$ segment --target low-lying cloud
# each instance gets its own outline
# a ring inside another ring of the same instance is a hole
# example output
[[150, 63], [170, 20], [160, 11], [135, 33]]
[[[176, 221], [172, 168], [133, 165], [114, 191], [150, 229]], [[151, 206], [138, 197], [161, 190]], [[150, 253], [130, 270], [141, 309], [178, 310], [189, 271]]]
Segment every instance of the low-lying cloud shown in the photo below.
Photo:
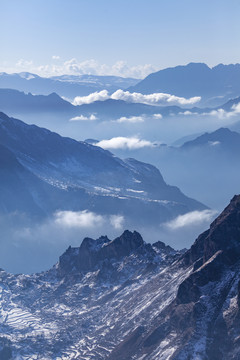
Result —
[[39, 272], [50, 268], [57, 262], [59, 257], [70, 245], [78, 247], [86, 236], [95, 239], [102, 235], [107, 234], [110, 239], [120, 235], [123, 230], [128, 227], [126, 218], [119, 214], [101, 214], [86, 210], [81, 211], [58, 211], [52, 216], [44, 220], [35, 221], [26, 215], [18, 212], [6, 215], [0, 215], [1, 236], [0, 241], [1, 250], [0, 255], [0, 266], [5, 270], [16, 273], [22, 272], [27, 273]]
[[109, 217], [104, 215], [100, 215], [93, 212], [86, 210], [81, 211], [59, 211], [55, 213], [55, 223], [63, 227], [76, 228], [98, 228], [110, 223], [115, 229], [121, 229], [123, 225], [124, 221], [124, 217], [120, 215], [110, 215]]
[[127, 102], [139, 103], [143, 103], [151, 105], [167, 105], [165, 104], [172, 105], [192, 105], [200, 101], [202, 97], [192, 97], [188, 99], [165, 93], [157, 93], [147, 94], [147, 95], [135, 92], [133, 93], [119, 89], [111, 95], [111, 98], [117, 100], [123, 100]]
[[208, 115], [219, 118], [220, 119], [227, 119], [236, 116], [240, 114], [240, 102], [236, 104], [235, 104], [232, 106], [230, 111], [227, 111], [221, 108], [220, 109], [212, 110], [211, 111], [206, 113], [207, 112], [200, 114], [203, 115]]
[[116, 122], [121, 123], [136, 123], [143, 122], [145, 121], [143, 116], [132, 116], [130, 117], [122, 117], [116, 120]]
[[80, 211], [76, 212], [72, 211], [60, 211], [55, 214], [55, 222], [59, 225], [69, 227], [76, 227], [83, 228], [103, 226], [104, 220], [103, 216], [95, 214], [95, 213], [84, 210], [85, 211]]
[[181, 106], [190, 105], [190, 106], [195, 104], [201, 100], [201, 97], [196, 96], [189, 98], [179, 97], [174, 95], [163, 93], [154, 93], [146, 95], [136, 92], [132, 93], [120, 89], [111, 94], [106, 90], [101, 91], [92, 93], [87, 96], [78, 96], [74, 98], [73, 103], [74, 105], [78, 105], [89, 104], [96, 101], [104, 101], [110, 99], [117, 100], [121, 100], [132, 103], [141, 103], [149, 105], [154, 105], [158, 106], [162, 105], [176, 105]]
[[160, 114], [147, 115], [143, 114], [140, 116], [133, 116], [127, 117], [123, 116], [116, 120], [113, 120], [113, 122], [122, 123], [141, 123], [145, 122], [146, 118], [148, 120], [152, 119], [159, 120], [163, 118], [164, 117]]
[[108, 92], [107, 90], [100, 90], [102, 91], [95, 92], [90, 94], [86, 96], [79, 96], [75, 97], [73, 101], [73, 105], [79, 105], [88, 104], [92, 103], [96, 101], [104, 101], [110, 99], [111, 97]]
[[93, 121], [97, 120], [97, 117], [93, 114], [89, 115], [91, 116], [86, 116], [82, 115], [71, 118], [69, 121]]
[[186, 214], [177, 216], [176, 218], [169, 222], [165, 224], [166, 227], [172, 230], [180, 229], [181, 228], [193, 226], [197, 226], [204, 223], [208, 223], [213, 219], [216, 214], [216, 211], [212, 210], [205, 210], [201, 211], [194, 211], [187, 213]]
[[142, 148], [147, 147], [152, 147], [156, 146], [156, 144], [150, 141], [142, 139], [140, 139], [137, 137], [115, 137], [108, 140], [102, 140], [95, 144], [95, 145], [103, 148], [104, 149], [124, 149], [133, 150]]

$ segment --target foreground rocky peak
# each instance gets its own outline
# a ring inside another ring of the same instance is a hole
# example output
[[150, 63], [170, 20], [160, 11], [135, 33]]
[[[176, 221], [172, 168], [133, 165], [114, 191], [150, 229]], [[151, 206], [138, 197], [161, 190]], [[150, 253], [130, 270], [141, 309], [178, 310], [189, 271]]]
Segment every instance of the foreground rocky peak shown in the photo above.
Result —
[[136, 231], [132, 232], [125, 230], [121, 236], [111, 241], [107, 236], [102, 236], [98, 239], [94, 240], [90, 238], [84, 238], [79, 248], [75, 248], [69, 247], [65, 253], [60, 257], [59, 262], [59, 272], [64, 273], [75, 271], [87, 271], [94, 270], [96, 266], [100, 266], [102, 262], [113, 260], [111, 259], [119, 260], [124, 257], [130, 255], [130, 253], [138, 249], [139, 247], [144, 245], [144, 242], [140, 234]]
[[176, 273], [181, 274], [181, 269], [190, 266], [190, 272], [179, 284], [175, 297], [169, 305], [144, 327], [139, 327], [133, 331], [113, 350], [108, 360], [133, 359], [153, 360], [157, 359], [186, 360], [192, 359], [205, 360], [232, 360], [239, 359], [240, 345], [240, 271], [240, 195], [233, 197], [230, 203], [211, 225], [210, 229], [201, 234], [190, 249], [176, 262], [180, 266], [175, 269]]
[[59, 263], [48, 272], [32, 275], [11, 275], [1, 270], [0, 303], [0, 349], [11, 355], [6, 359], [17, 358], [61, 359], [106, 360], [160, 360], [238, 360], [240, 351], [240, 268], [239, 237], [240, 219], [240, 196], [235, 196], [229, 205], [211, 225], [209, 229], [199, 236], [190, 250], [183, 255], [160, 241], [152, 245], [144, 242], [139, 233], [126, 231], [114, 240], [102, 235], [97, 241], [86, 237], [78, 248], [70, 247], [60, 258]]
[[230, 262], [234, 262], [238, 260], [240, 253], [240, 194], [233, 197], [230, 203], [216, 219], [214, 220], [209, 229], [199, 236], [188, 252], [184, 255], [184, 259], [187, 264], [192, 264], [198, 260], [198, 264], [197, 266], [203, 264], [209, 260], [212, 256], [218, 252], [224, 252]]

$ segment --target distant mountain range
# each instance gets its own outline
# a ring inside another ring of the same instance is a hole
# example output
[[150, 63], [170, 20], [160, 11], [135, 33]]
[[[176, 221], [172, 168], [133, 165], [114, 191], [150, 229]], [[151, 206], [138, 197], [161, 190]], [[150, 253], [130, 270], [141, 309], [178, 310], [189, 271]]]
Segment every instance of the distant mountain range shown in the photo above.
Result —
[[223, 152], [228, 153], [235, 157], [239, 157], [240, 151], [240, 134], [227, 128], [221, 128], [211, 133], [206, 133], [198, 137], [193, 140], [185, 142], [181, 147], [182, 150], [188, 151], [192, 149], [206, 150], [209, 152], [212, 150], [217, 149], [218, 152]]
[[137, 225], [140, 221], [144, 225], [163, 222], [180, 214], [196, 209], [204, 209], [205, 206], [183, 195], [178, 188], [166, 184], [157, 168], [151, 165], [132, 159], [122, 160], [114, 156], [109, 152], [95, 146], [63, 137], [46, 129], [28, 125], [19, 120], [7, 116], [1, 112], [0, 116], [1, 174], [0, 209], [5, 213], [18, 210], [26, 212], [30, 214], [34, 213], [40, 216], [48, 215], [57, 210], [66, 210], [77, 211], [86, 209], [102, 214], [119, 214], [124, 216], [127, 222]]
[[215, 108], [201, 108], [197, 107], [189, 108], [182, 108], [179, 106], [157, 106], [140, 103], [133, 103], [121, 100], [110, 99], [103, 101], [96, 101], [89, 104], [85, 104], [76, 106], [62, 98], [57, 93], [52, 93], [49, 95], [33, 95], [30, 93], [27, 94], [13, 89], [0, 89], [0, 107], [1, 111], [8, 113], [12, 116], [18, 116], [31, 114], [35, 114], [37, 118], [40, 114], [52, 115], [56, 115], [59, 119], [63, 118], [65, 122], [71, 118], [69, 117], [80, 116], [90, 116], [93, 114], [99, 119], [105, 120], [114, 119], [118, 119], [121, 117], [142, 116], [152, 116], [155, 114], [159, 114], [163, 116], [182, 115], [187, 113], [198, 114], [203, 114], [208, 113], [213, 110], [223, 109], [226, 111], [231, 111], [233, 105], [240, 103], [240, 98], [233, 99], [222, 105]]
[[76, 96], [83, 96], [98, 91], [106, 89], [111, 93], [119, 89], [124, 89], [135, 84], [140, 80], [129, 78], [124, 78], [113, 76], [80, 75], [79, 76], [69, 75], [56, 76], [47, 78], [38, 76], [38, 75], [26, 72], [21, 73], [16, 73], [10, 74], [4, 73], [0, 73], [0, 88], [9, 88], [14, 89], [28, 93], [29, 92], [39, 95], [48, 95], [51, 93], [55, 92], [62, 96], [72, 99]]
[[238, 359], [240, 348], [239, 338], [240, 284], [239, 268], [240, 264], [240, 231], [239, 227], [240, 209], [240, 196], [234, 196], [230, 203], [209, 228], [199, 236], [188, 251], [176, 251], [160, 241], [152, 244], [146, 243], [138, 232], [123, 231], [122, 235], [112, 240], [105, 235], [97, 239], [85, 238], [79, 247], [69, 247], [60, 257], [58, 263], [49, 270], [38, 274], [28, 275], [12, 275], [1, 269], [1, 296], [0, 309], [1, 317], [0, 358], [6, 360], [26, 358], [62, 359], [121, 360], [139, 359], [154, 360], [158, 359], [167, 360], [209, 359], [215, 360]]
[[30, 115], [35, 114], [37, 118], [42, 114], [50, 116], [55, 114], [60, 120], [63, 119], [65, 123], [68, 120], [72, 117], [84, 115], [88, 117], [94, 114], [100, 120], [118, 119], [122, 117], [141, 116], [151, 116], [159, 114], [159, 115], [166, 116], [192, 114], [193, 117], [196, 114], [206, 114], [214, 110], [224, 109], [226, 112], [233, 111], [233, 107], [240, 103], [240, 98], [238, 97], [230, 100], [223, 104], [213, 108], [201, 108], [197, 107], [189, 108], [183, 108], [179, 106], [163, 106], [149, 105], [141, 103], [134, 103], [121, 100], [110, 99], [102, 101], [96, 101], [89, 104], [85, 104], [76, 106], [61, 97], [57, 93], [52, 93], [48, 95], [33, 95], [30, 93], [26, 93], [12, 89], [0, 89], [0, 107], [1, 111], [8, 113], [12, 116]]
[[[98, 118], [106, 120], [107, 119], [117, 119], [124, 116], [128, 117], [133, 116], [161, 114], [162, 115], [167, 116], [171, 114], [177, 114], [181, 112], [189, 110], [190, 109], [183, 109], [177, 106], [155, 106], [138, 103], [132, 103], [121, 100], [110, 99], [103, 101], [96, 101], [92, 103], [79, 106], [75, 106], [68, 101], [65, 100], [55, 93], [51, 93], [50, 95], [33, 95], [30, 93], [27, 94], [13, 89], [0, 89], [0, 109], [4, 112], [10, 113], [11, 115], [32, 114], [56, 114], [60, 116], [68, 117], [80, 115], [88, 116], [95, 114]], [[192, 108], [191, 111], [198, 112], [202, 112], [202, 109]]]
[[[184, 139], [180, 139], [180, 143], [174, 146], [169, 146], [156, 142], [154, 146], [137, 149], [111, 149], [118, 156], [123, 157], [132, 156], [141, 161], [149, 161], [153, 164], [161, 169], [168, 182], [172, 182], [176, 179], [179, 186], [184, 192], [188, 192], [193, 198], [199, 199], [213, 208], [221, 209], [226, 203], [228, 198], [238, 191], [240, 180], [240, 170], [239, 165], [240, 155], [240, 134], [236, 131], [226, 128], [221, 128], [211, 132], [205, 132], [199, 135], [190, 135]], [[237, 128], [237, 122], [231, 128]], [[100, 137], [99, 141], [103, 140]]]
[[128, 88], [129, 92], [139, 92], [144, 94], [159, 93], [159, 92], [172, 94], [185, 97], [201, 96], [202, 100], [201, 104], [205, 106], [217, 106], [232, 98], [237, 98], [240, 94], [240, 64], [230, 65], [226, 65], [220, 64], [212, 68], [203, 63], [190, 63], [187, 65], [164, 69], [151, 74], [135, 85]]
[[78, 113], [77, 109], [69, 102], [63, 99], [55, 93], [51, 93], [50, 95], [33, 95], [30, 93], [25, 93], [17, 90], [11, 89], [0, 89], [0, 109], [4, 112], [10, 112], [10, 114], [23, 114], [27, 113], [34, 114], [42, 113], [49, 114], [53, 113], [60, 114], [67, 114], [70, 116]]
[[71, 99], [77, 96], [84, 96], [94, 92], [106, 89], [111, 93], [119, 89], [126, 89], [131, 92], [136, 92], [144, 94], [161, 93], [166, 93], [187, 98], [197, 96], [201, 96], [203, 100], [199, 103], [201, 107], [216, 107], [232, 99], [240, 96], [240, 64], [230, 65], [226, 65], [220, 64], [212, 68], [203, 63], [190, 63], [187, 65], [179, 66], [164, 69], [149, 75], [143, 80], [110, 76], [82, 75], [65, 75], [46, 78], [41, 77], [35, 74], [27, 73], [16, 73], [14, 74], [0, 73], [0, 88], [5, 88], [14, 89], [39, 95], [48, 95], [54, 92], [64, 97]]

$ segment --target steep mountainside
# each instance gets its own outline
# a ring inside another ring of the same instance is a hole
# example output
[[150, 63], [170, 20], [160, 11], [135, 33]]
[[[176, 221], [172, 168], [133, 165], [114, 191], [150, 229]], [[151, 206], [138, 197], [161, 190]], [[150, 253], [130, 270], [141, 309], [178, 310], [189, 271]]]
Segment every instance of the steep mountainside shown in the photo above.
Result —
[[234, 97], [240, 96], [240, 87], [239, 83], [240, 75], [240, 64], [230, 65], [226, 65], [220, 64], [210, 69], [206, 64], [200, 63], [190, 63], [187, 65], [164, 69], [149, 75], [143, 80], [128, 89], [130, 92], [138, 92], [146, 94], [158, 92], [168, 93], [180, 96], [188, 97], [195, 96], [202, 96], [203, 100], [202, 104], [208, 105], [217, 105]]
[[[240, 257], [240, 196], [235, 196], [230, 204], [216, 220], [211, 224], [210, 229], [200, 235], [191, 248], [177, 261], [180, 266], [193, 266], [193, 271], [179, 286], [176, 297], [173, 302], [155, 317], [151, 327], [137, 336], [134, 332], [126, 338], [122, 344], [112, 352], [108, 359], [156, 359], [157, 354], [162, 359], [186, 360], [191, 359], [211, 360], [238, 359], [240, 346], [239, 341], [240, 330], [239, 323], [239, 312]], [[125, 357], [124, 346], [130, 344]]]
[[200, 235], [191, 248], [186, 253], [178, 252], [160, 242], [151, 245], [144, 242], [139, 233], [126, 231], [118, 238], [111, 240], [105, 235], [96, 240], [85, 238], [79, 248], [69, 247], [52, 269], [44, 273], [32, 275], [11, 275], [1, 270], [1, 292], [0, 355], [4, 354], [4, 359], [16, 358], [21, 359], [33, 358], [43, 359], [124, 360], [142, 359], [147, 360], [186, 360], [190, 359], [207, 360], [238, 359], [240, 347], [239, 338], [240, 268], [240, 196], [235, 196], [230, 204], [211, 225], [209, 230]]
[[223, 152], [238, 156], [240, 148], [240, 133], [232, 131], [227, 128], [221, 128], [211, 133], [206, 133], [190, 141], [184, 143], [181, 147], [182, 150], [190, 151], [192, 149], [196, 149], [203, 150], [204, 148], [209, 151], [217, 147], [217, 151], [219, 152], [219, 156]]
[[[164, 221], [177, 215], [195, 209], [205, 209], [203, 205], [183, 195], [178, 188], [166, 184], [157, 168], [151, 165], [139, 162], [133, 159], [122, 160], [114, 156], [109, 152], [95, 146], [63, 137], [46, 129], [28, 125], [20, 121], [9, 117], [1, 112], [0, 117], [0, 143], [3, 147], [2, 152], [6, 148], [13, 154], [19, 174], [20, 165], [24, 175], [21, 180], [36, 201], [36, 205], [47, 214], [54, 210], [83, 210], [87, 209], [102, 214], [121, 214], [134, 223], [139, 223], [139, 217], [143, 217], [142, 221], [147, 224]], [[43, 195], [42, 187], [47, 194], [46, 201], [42, 201]], [[15, 201], [15, 210], [22, 210], [21, 206]], [[16, 191], [19, 185], [15, 182]], [[25, 211], [29, 211], [27, 205]], [[6, 171], [4, 176], [8, 177]], [[8, 204], [4, 203], [6, 209]], [[34, 181], [35, 177], [39, 181]]]
[[114, 154], [121, 157], [126, 157], [130, 155], [142, 161], [149, 161], [157, 167], [161, 168], [165, 178], [171, 183], [177, 179], [179, 187], [185, 192], [205, 203], [211, 207], [220, 211], [231, 196], [239, 191], [240, 175], [239, 161], [240, 147], [240, 133], [226, 128], [220, 128], [215, 131], [192, 135], [182, 139], [174, 146], [167, 146], [161, 143], [152, 147], [146, 147], [142, 149], [113, 149]]
[[26, 93], [11, 89], [0, 89], [0, 107], [1, 111], [8, 112], [12, 114], [37, 113], [52, 113], [54, 112], [59, 114], [63, 113], [71, 115], [71, 114], [75, 114], [76, 109], [71, 103], [63, 99], [55, 93], [51, 93], [50, 95], [33, 95], [30, 93]]
[[51, 210], [49, 195], [50, 196], [58, 193], [52, 189], [50, 190], [51, 187], [29, 171], [19, 163], [14, 154], [5, 147], [0, 144], [0, 213], [10, 213], [17, 210], [21, 212], [27, 212], [33, 215], [43, 215], [45, 209]]

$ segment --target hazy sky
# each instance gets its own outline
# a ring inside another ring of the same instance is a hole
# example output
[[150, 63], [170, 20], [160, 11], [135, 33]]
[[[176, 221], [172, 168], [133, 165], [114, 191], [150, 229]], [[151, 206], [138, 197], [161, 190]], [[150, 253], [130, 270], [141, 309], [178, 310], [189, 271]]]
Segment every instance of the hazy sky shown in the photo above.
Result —
[[1, 48], [0, 71], [30, 71], [44, 74], [77, 73], [86, 73], [109, 74], [140, 77], [150, 72], [166, 67], [191, 62], [206, 62], [211, 66], [221, 63], [233, 63], [240, 62], [239, 38], [240, 30], [240, 0], [234, 0], [94, 0], [0, 0], [0, 42]]

